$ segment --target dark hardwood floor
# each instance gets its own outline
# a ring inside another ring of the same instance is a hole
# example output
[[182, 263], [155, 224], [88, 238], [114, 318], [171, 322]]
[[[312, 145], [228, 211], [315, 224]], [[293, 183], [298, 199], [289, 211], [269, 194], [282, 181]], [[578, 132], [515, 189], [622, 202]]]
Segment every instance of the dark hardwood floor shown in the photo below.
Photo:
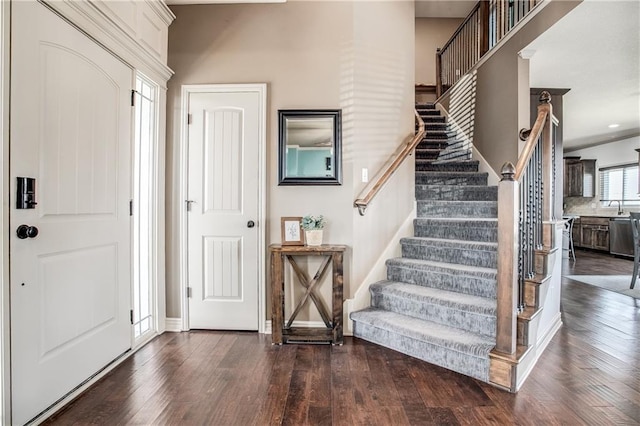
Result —
[[[346, 338], [345, 346], [301, 345], [271, 346], [269, 336], [252, 333], [212, 332], [167, 333], [155, 339], [45, 424], [66, 425], [100, 424], [179, 425], [476, 425], [623, 425], [640, 424], [640, 300], [563, 278], [563, 324], [519, 393], [510, 394], [469, 378], [357, 339]], [[579, 250], [577, 262], [564, 261], [564, 274], [630, 274], [633, 262]]]

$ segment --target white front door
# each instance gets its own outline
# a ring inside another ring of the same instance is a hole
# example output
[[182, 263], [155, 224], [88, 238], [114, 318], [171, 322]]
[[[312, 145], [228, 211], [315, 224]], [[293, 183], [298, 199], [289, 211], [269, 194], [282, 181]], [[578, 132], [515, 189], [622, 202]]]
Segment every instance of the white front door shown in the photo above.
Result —
[[[11, 182], [10, 230], [12, 423], [22, 424], [37, 415], [131, 347], [130, 302], [131, 293], [129, 200], [131, 192], [131, 93], [133, 74], [131, 69], [41, 4], [34, 2], [12, 2], [12, 17], [10, 172]], [[35, 209], [16, 209], [16, 182], [18, 177], [35, 178]], [[16, 230], [21, 225], [38, 228], [37, 236], [18, 238]]]
[[188, 284], [191, 290], [188, 306], [190, 328], [249, 330], [258, 330], [259, 258], [259, 227], [264, 225], [258, 222], [259, 204], [259, 173], [260, 127], [262, 110], [260, 93], [253, 91], [233, 91], [212, 93], [189, 93], [188, 109], [192, 119], [188, 129], [188, 210], [187, 217], [188, 239]]

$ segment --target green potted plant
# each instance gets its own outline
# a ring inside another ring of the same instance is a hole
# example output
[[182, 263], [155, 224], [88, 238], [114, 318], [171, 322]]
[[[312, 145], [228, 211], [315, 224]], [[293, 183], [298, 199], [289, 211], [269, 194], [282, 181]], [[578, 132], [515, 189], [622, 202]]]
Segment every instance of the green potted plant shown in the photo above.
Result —
[[301, 226], [305, 233], [305, 241], [306, 245], [313, 246], [318, 246], [322, 245], [323, 233], [323, 229], [327, 223], [325, 218], [321, 215], [316, 216], [312, 215], [307, 215], [302, 218], [301, 222]]

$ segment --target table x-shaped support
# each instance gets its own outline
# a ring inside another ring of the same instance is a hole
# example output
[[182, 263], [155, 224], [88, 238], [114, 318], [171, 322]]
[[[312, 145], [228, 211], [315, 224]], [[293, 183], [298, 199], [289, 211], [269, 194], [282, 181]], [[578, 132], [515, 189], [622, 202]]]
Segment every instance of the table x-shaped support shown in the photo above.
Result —
[[327, 328], [332, 328], [331, 320], [326, 307], [323, 301], [315, 292], [315, 288], [321, 281], [325, 273], [332, 258], [331, 254], [325, 258], [310, 282], [307, 273], [298, 266], [292, 255], [285, 255], [291, 265], [300, 283], [306, 290], [304, 294], [297, 304], [286, 325], [285, 328], [290, 328], [295, 318], [306, 303], [310, 297], [318, 310]]

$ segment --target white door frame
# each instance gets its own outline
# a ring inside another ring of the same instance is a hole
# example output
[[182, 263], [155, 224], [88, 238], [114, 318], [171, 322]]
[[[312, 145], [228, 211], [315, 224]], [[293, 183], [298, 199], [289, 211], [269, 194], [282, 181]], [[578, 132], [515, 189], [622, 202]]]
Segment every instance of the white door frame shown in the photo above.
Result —
[[9, 214], [8, 198], [9, 190], [9, 159], [8, 155], [9, 141], [9, 97], [10, 89], [9, 70], [10, 62], [9, 58], [10, 52], [9, 46], [10, 36], [10, 1], [0, 1], [0, 128], [2, 128], [0, 154], [0, 162], [1, 166], [0, 181], [1, 200], [0, 215], [2, 224], [0, 231], [0, 305], [1, 312], [0, 319], [0, 414], [0, 424], [10, 424], [11, 405], [10, 400], [10, 332], [9, 273], [9, 252], [8, 248], [9, 238], [9, 222], [8, 218]]
[[258, 155], [259, 160], [258, 173], [258, 215], [257, 219], [258, 231], [258, 316], [259, 320], [258, 333], [265, 333], [266, 297], [265, 272], [266, 210], [266, 95], [267, 86], [263, 83], [256, 84], [216, 84], [182, 85], [181, 96], [180, 145], [178, 170], [179, 182], [178, 200], [179, 242], [179, 260], [178, 271], [180, 279], [180, 293], [182, 330], [189, 330], [189, 304], [187, 296], [188, 278], [188, 262], [187, 213], [185, 201], [187, 198], [188, 166], [188, 120], [189, 98], [192, 93], [222, 93], [231, 91], [242, 92], [254, 92], [258, 93], [260, 100], [258, 139], [259, 148]]

